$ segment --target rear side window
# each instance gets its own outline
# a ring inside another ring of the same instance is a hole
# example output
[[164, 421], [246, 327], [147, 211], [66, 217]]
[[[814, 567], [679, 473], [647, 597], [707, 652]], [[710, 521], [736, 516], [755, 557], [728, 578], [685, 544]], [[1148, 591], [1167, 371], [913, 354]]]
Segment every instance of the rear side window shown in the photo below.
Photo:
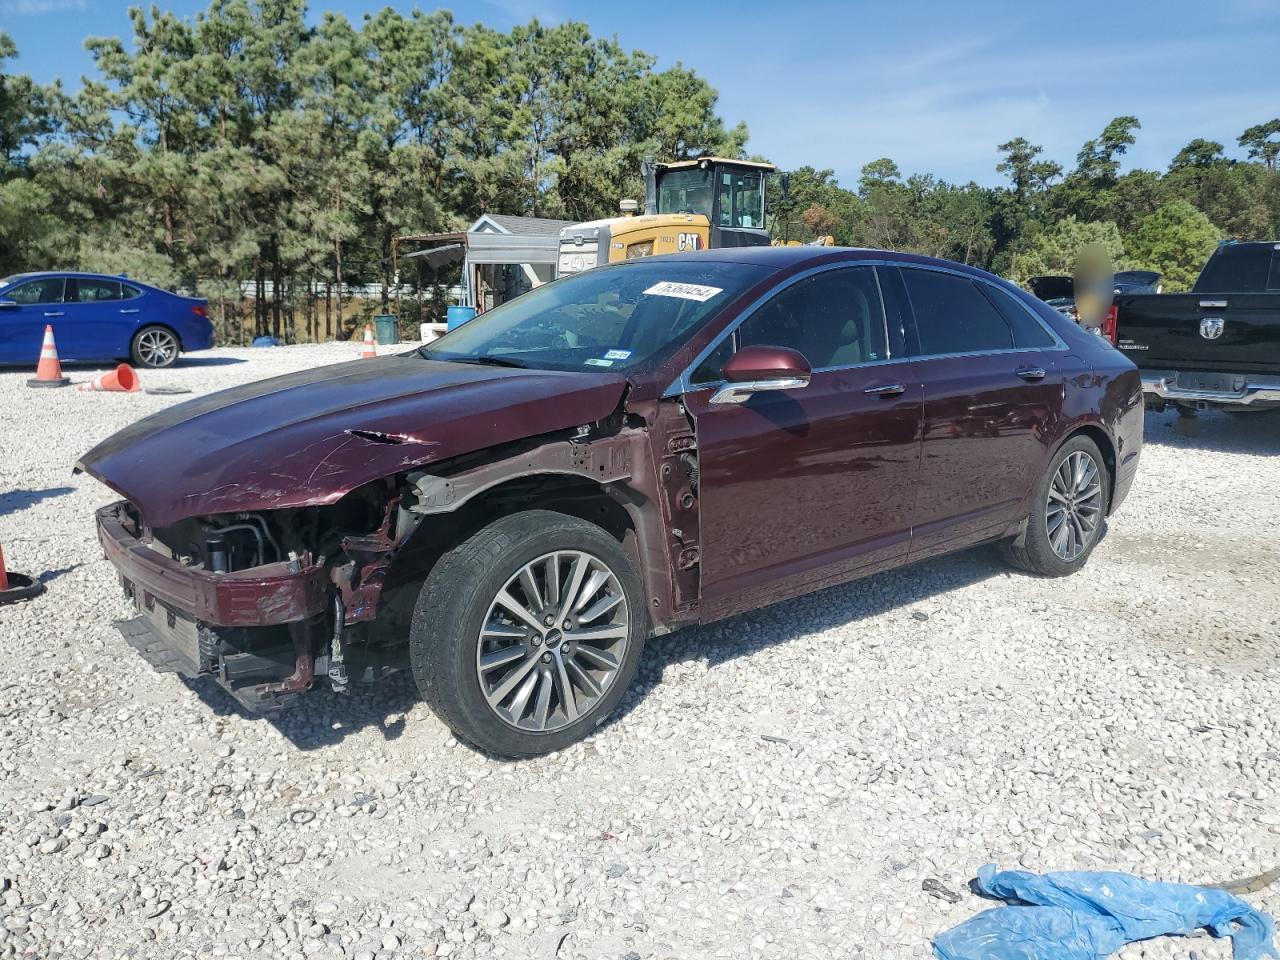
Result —
[[1012, 327], [973, 281], [963, 277], [929, 270], [903, 268], [901, 272], [910, 298], [920, 342], [920, 353], [925, 356], [956, 354], [1013, 349], [1015, 345]]
[[45, 304], [62, 302], [64, 281], [60, 276], [56, 278], [45, 278], [29, 281], [7, 292], [0, 298], [8, 299], [20, 304]]
[[132, 299], [142, 295], [142, 291], [138, 288], [126, 284], [122, 284], [122, 299]]
[[1270, 292], [1280, 292], [1280, 250], [1277, 250], [1272, 254], [1267, 289]]
[[1038, 320], [1020, 303], [1010, 294], [991, 284], [978, 284], [981, 291], [990, 299], [1013, 330], [1015, 346], [1020, 349], [1053, 347], [1056, 341]]
[[121, 283], [117, 281], [112, 281], [87, 278], [67, 278], [66, 302], [88, 302], [117, 301], [121, 299]]

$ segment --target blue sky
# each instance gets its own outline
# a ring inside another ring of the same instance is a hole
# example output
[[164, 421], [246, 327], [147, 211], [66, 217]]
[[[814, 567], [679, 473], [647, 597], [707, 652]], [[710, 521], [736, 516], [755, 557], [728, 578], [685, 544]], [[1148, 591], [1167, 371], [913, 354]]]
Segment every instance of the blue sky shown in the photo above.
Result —
[[[492, 0], [447, 4], [462, 22], [481, 21], [502, 29], [531, 18], [586, 21], [597, 35], [615, 35], [625, 47], [654, 53], [665, 66], [680, 60], [701, 72], [720, 92], [720, 111], [729, 123], [746, 120], [752, 133], [749, 148], [788, 168], [804, 164], [834, 169], [843, 184], [854, 187], [862, 164], [881, 156], [892, 157], [905, 172], [930, 172], [949, 180], [997, 183], [995, 144], [1020, 135], [1044, 146], [1046, 156], [1069, 166], [1082, 143], [1118, 114], [1136, 114], [1144, 126], [1127, 164], [1163, 169], [1176, 151], [1197, 135], [1220, 141], [1237, 157], [1236, 138], [1245, 127], [1280, 116], [1280, 0], [1171, 0], [1148, 4], [1078, 0], [1070, 3], [918, 2], [835, 3], [824, 0], [718, 3], [665, 0]], [[82, 46], [86, 35], [128, 33], [127, 3], [108, 0], [0, 0], [0, 27], [20, 45], [17, 69], [45, 82], [59, 76], [72, 89], [93, 66]], [[355, 20], [387, 3], [370, 0], [313, 0], [311, 13], [339, 9]], [[163, 5], [187, 15], [206, 6], [197, 0], [175, 0]], [[407, 13], [413, 3], [392, 3]]]

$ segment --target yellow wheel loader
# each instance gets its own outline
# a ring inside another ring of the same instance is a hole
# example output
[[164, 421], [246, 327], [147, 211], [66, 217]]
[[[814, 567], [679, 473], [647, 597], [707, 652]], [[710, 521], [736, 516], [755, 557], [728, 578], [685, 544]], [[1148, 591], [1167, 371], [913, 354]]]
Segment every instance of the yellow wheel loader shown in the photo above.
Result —
[[579, 272], [604, 264], [653, 255], [725, 247], [770, 245], [771, 239], [764, 220], [766, 184], [776, 167], [771, 164], [711, 157], [665, 164], [644, 163], [645, 207], [643, 215], [635, 215], [636, 201], [622, 201], [623, 216], [577, 224], [560, 230], [558, 276]]

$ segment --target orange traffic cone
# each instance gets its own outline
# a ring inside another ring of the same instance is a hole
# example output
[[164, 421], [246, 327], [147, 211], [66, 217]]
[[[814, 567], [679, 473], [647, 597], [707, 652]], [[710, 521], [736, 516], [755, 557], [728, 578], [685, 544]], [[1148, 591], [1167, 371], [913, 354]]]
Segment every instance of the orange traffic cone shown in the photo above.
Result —
[[129, 364], [121, 364], [113, 370], [97, 377], [90, 382], [80, 384], [79, 390], [93, 392], [135, 392], [140, 388], [137, 374]]
[[0, 550], [0, 604], [8, 603], [33, 597], [43, 592], [44, 584], [38, 580], [16, 572], [7, 572], [5, 565], [2, 547]]
[[46, 324], [41, 352], [35, 378], [27, 379], [27, 386], [32, 387], [59, 387], [69, 385], [70, 380], [62, 375], [60, 364], [56, 348], [52, 326]]
[[366, 324], [364, 334], [361, 358], [376, 358], [377, 354], [372, 327]]

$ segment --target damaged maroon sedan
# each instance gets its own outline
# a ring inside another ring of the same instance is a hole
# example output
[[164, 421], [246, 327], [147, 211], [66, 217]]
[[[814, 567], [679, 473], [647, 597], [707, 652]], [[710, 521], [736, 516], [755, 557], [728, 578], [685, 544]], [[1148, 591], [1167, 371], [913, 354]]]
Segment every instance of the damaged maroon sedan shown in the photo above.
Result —
[[635, 673], [645, 638], [983, 542], [997, 542], [1016, 566], [1044, 575], [1067, 575], [1082, 567], [1135, 476], [1142, 439], [1142, 382], [1129, 359], [1019, 289], [979, 270], [906, 254], [822, 248], [755, 248], [650, 258], [585, 272], [539, 288], [410, 354], [308, 370], [199, 398], [140, 421], [91, 450], [78, 465], [126, 498], [98, 512], [99, 539], [139, 612], [121, 631], [154, 665], [190, 676], [211, 676], [252, 711], [278, 708], [322, 681], [337, 690], [408, 666], [427, 701], [460, 738], [496, 755], [527, 756], [562, 748], [588, 734], [616, 708]]

